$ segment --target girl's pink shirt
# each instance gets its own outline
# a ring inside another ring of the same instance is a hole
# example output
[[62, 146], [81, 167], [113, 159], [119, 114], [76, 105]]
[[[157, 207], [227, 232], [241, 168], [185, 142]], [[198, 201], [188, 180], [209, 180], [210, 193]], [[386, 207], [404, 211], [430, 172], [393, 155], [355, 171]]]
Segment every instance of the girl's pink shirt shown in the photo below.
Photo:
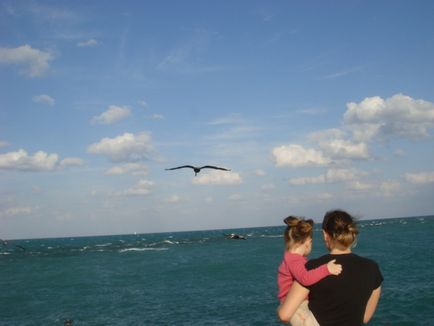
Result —
[[278, 289], [279, 287], [278, 297], [280, 301], [284, 300], [294, 280], [298, 281], [302, 286], [308, 286], [316, 283], [330, 274], [326, 264], [324, 264], [314, 269], [308, 271], [305, 266], [307, 259], [301, 255], [288, 252], [285, 252], [283, 260], [279, 267], [278, 272]]

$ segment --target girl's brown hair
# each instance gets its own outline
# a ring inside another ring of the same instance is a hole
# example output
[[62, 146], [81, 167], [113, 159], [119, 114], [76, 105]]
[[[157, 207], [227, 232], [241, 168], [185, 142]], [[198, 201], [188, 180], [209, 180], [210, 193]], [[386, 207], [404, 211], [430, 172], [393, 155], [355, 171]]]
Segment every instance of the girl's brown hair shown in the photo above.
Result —
[[322, 228], [330, 237], [333, 241], [337, 243], [346, 248], [350, 247], [352, 245], [356, 242], [356, 238], [359, 232], [354, 218], [346, 212], [341, 210], [334, 210], [326, 213], [323, 220]]
[[307, 238], [312, 237], [313, 227], [313, 220], [311, 219], [306, 220], [302, 218], [294, 216], [289, 216], [283, 220], [287, 226], [284, 233], [284, 238], [287, 249], [293, 244], [298, 243], [303, 243]]

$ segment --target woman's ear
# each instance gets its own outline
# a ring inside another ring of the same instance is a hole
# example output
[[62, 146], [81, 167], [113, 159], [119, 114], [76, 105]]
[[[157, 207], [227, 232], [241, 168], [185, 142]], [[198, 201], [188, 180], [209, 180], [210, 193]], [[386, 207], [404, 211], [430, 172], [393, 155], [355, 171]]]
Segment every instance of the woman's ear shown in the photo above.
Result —
[[330, 249], [331, 247], [331, 240], [329, 235], [323, 230], [322, 229], [324, 241], [327, 248]]
[[324, 241], [328, 242], [327, 241], [328, 235], [324, 230], [322, 230]]

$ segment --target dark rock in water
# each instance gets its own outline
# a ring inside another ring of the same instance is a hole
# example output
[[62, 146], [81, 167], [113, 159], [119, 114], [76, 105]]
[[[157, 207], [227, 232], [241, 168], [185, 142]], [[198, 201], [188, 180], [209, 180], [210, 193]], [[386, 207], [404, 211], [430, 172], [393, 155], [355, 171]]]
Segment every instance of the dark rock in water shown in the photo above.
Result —
[[247, 239], [243, 236], [238, 234], [230, 233], [232, 234], [225, 234], [225, 237], [229, 239], [245, 240]]

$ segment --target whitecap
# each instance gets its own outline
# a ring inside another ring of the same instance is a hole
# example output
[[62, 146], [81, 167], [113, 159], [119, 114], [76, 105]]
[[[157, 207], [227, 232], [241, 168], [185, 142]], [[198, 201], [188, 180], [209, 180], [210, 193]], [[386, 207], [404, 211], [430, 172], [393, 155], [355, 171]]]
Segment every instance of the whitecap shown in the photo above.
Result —
[[165, 240], [161, 242], [164, 242], [162, 243], [175, 244], [179, 244], [179, 242], [175, 241]]
[[89, 246], [85, 246], [79, 250], [81, 251], [82, 252], [90, 248]]
[[105, 243], [103, 244], [98, 244], [95, 246], [100, 247], [104, 247], [112, 245], [112, 243]]
[[167, 248], [125, 248], [127, 249], [122, 249], [118, 251], [121, 253], [122, 253], [130, 251], [160, 251], [169, 249]]

